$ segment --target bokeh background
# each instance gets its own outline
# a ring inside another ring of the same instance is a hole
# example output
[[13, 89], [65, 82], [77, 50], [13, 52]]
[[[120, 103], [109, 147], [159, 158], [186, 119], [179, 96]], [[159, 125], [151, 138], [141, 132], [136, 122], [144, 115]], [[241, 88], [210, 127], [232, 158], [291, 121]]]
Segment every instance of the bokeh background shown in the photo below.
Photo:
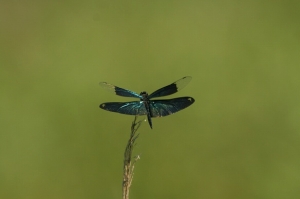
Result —
[[146, 91], [151, 92], [188, 75], [194, 77], [188, 86], [171, 97], [192, 96], [197, 100], [191, 107], [173, 115], [153, 120], [153, 131], [145, 121], [139, 130], [140, 134], [134, 153], [142, 155], [136, 166], [130, 198], [157, 199], [207, 198], [212, 199], [291, 199], [300, 198], [300, 96], [299, 92], [300, 56], [300, 1], [162, 1], [28, 1], [1, 1], [0, 6], [0, 96], [0, 199], [66, 199], [121, 198], [122, 168], [123, 155], [133, 117], [104, 111], [99, 108], [100, 103], [112, 101], [126, 101], [131, 99], [113, 95], [100, 87], [98, 82], [105, 81], [137, 92]]

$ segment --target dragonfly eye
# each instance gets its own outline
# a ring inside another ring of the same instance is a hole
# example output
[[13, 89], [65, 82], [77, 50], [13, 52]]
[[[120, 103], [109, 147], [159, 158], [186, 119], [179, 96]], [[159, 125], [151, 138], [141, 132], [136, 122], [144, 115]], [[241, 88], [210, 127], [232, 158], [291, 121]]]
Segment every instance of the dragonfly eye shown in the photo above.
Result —
[[144, 91], [139, 94], [143, 96], [148, 96], [148, 93]]

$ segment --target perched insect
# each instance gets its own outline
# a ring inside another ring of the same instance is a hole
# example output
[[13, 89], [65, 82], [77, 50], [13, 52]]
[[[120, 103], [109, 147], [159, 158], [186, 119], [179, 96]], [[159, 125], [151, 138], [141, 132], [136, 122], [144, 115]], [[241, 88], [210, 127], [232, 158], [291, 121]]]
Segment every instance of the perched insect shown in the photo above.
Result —
[[150, 126], [152, 129], [152, 122], [151, 118], [157, 117], [161, 117], [169, 115], [179, 111], [189, 106], [195, 102], [194, 98], [190, 97], [181, 97], [172, 99], [150, 100], [153, 98], [165, 96], [173, 94], [177, 92], [184, 87], [191, 81], [192, 77], [187, 76], [169, 85], [159, 89], [148, 95], [148, 93], [144, 91], [139, 94], [135, 92], [115, 86], [106, 82], [100, 82], [100, 85], [109, 90], [113, 91], [117, 95], [125, 97], [131, 97], [140, 99], [140, 101], [122, 102], [108, 102], [100, 104], [100, 108], [109, 111], [130, 115], [146, 115]]

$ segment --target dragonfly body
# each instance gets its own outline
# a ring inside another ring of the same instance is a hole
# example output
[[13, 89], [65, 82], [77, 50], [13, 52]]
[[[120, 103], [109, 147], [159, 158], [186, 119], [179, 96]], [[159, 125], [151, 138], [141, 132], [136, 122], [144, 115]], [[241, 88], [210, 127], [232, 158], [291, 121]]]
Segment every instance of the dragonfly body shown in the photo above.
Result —
[[148, 93], [146, 92], [141, 92], [141, 94], [140, 94], [143, 98], [141, 100], [143, 103], [147, 113], [147, 118], [150, 126], [152, 129], [152, 122], [151, 117], [153, 117], [152, 111], [151, 111], [150, 107], [150, 103], [151, 103], [149, 98], [148, 97]]
[[127, 97], [139, 98], [141, 101], [121, 102], [109, 102], [100, 104], [100, 108], [109, 111], [130, 115], [147, 115], [148, 123], [152, 129], [152, 118], [157, 117], [161, 117], [169, 115], [179, 111], [193, 104], [195, 100], [191, 97], [183, 97], [171, 99], [155, 100], [150, 100], [153, 98], [165, 96], [170, 95], [177, 92], [189, 83], [192, 77], [187, 76], [169, 85], [157, 90], [150, 95], [146, 92], [142, 92], [139, 94], [129, 90], [121, 88], [105, 82], [101, 82], [100, 85], [109, 90], [120, 96]]

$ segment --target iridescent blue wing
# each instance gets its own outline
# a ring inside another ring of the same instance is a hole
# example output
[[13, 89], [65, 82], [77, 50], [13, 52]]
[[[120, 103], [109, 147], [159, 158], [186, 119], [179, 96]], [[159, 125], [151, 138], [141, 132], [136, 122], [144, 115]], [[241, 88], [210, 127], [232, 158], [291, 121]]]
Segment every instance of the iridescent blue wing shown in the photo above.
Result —
[[114, 94], [125, 97], [130, 97], [139, 98], [141, 99], [142, 97], [138, 94], [132, 91], [118, 87], [113, 85], [106, 82], [100, 82], [99, 84], [104, 88], [109, 91], [114, 92]]
[[192, 77], [188, 76], [187, 76], [169, 85], [159, 89], [155, 91], [151, 94], [149, 95], [149, 99], [157, 97], [160, 97], [169, 95], [173, 94], [177, 92], [181, 89], [183, 88], [191, 81]]
[[169, 115], [177, 112], [191, 105], [195, 102], [194, 98], [190, 97], [180, 97], [178, 98], [162, 100], [151, 100], [150, 103], [150, 112], [152, 113], [152, 117], [161, 117]]
[[109, 102], [100, 104], [100, 108], [108, 111], [115, 112], [123, 114], [132, 115], [146, 115], [147, 113], [146, 109], [142, 101], [134, 101], [130, 102]]

